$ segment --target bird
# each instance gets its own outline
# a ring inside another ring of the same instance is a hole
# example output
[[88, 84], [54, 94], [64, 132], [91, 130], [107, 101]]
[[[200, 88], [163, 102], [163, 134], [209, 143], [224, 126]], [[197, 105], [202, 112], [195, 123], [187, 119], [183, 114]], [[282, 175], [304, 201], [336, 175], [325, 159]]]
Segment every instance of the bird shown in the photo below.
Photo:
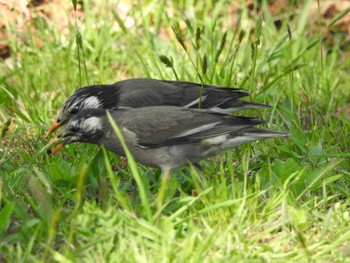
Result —
[[215, 112], [230, 113], [239, 110], [249, 108], [266, 108], [270, 106], [264, 104], [242, 101], [238, 99], [249, 95], [249, 93], [243, 91], [239, 88], [231, 88], [212, 85], [181, 81], [163, 80], [143, 78], [134, 78], [120, 81], [109, 85], [95, 85], [83, 87], [74, 92], [65, 102], [59, 111], [58, 116], [47, 133], [46, 138], [56, 130], [66, 124], [71, 118], [82, 110], [88, 108], [92, 108], [107, 109], [111, 111], [119, 109], [127, 109], [144, 107], [149, 106], [176, 106], [188, 108], [197, 108], [208, 109]]
[[[119, 128], [129, 150], [137, 162], [150, 167], [159, 167], [163, 172], [175, 170], [190, 163], [196, 165], [203, 159], [220, 154], [231, 148], [256, 140], [277, 137], [285, 137], [288, 133], [263, 129], [254, 127], [266, 122], [255, 117], [237, 116], [200, 109], [195, 109], [172, 106], [152, 106], [125, 110], [118, 110], [110, 112], [112, 118]], [[121, 143], [115, 133], [107, 116], [107, 110], [101, 109], [84, 109], [71, 118], [55, 138], [56, 142], [60, 142], [52, 153], [52, 156], [65, 145], [76, 142], [98, 144], [121, 156], [126, 156]]]

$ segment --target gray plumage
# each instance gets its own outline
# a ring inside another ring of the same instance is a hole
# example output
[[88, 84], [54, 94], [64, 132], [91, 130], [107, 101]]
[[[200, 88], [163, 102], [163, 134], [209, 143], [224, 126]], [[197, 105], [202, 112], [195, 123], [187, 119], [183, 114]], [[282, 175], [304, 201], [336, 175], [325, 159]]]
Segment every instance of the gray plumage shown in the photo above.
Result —
[[[266, 138], [286, 136], [286, 133], [260, 129], [254, 127], [265, 122], [252, 117], [235, 116], [208, 111], [169, 106], [156, 106], [111, 112], [112, 117], [121, 131], [128, 147], [137, 162], [152, 167], [159, 167], [163, 170], [174, 169], [190, 163], [196, 163], [205, 158], [219, 154], [230, 148], [249, 142]], [[105, 111], [100, 109], [87, 109], [80, 112], [70, 120], [58, 136], [63, 138], [64, 144], [76, 142], [84, 142], [102, 145], [109, 150], [125, 157], [123, 149], [112, 128]]]
[[80, 111], [87, 108], [98, 108], [111, 110], [137, 108], [149, 106], [175, 106], [191, 108], [198, 108], [201, 96], [201, 108], [224, 113], [228, 113], [247, 108], [265, 108], [270, 106], [266, 105], [238, 100], [241, 98], [250, 95], [238, 88], [226, 88], [213, 85], [204, 84], [204, 85], [196, 83], [180, 81], [169, 81], [153, 79], [140, 78], [124, 80], [110, 85], [94, 85], [81, 88], [69, 97], [60, 110], [57, 121], [62, 127], [72, 117]]

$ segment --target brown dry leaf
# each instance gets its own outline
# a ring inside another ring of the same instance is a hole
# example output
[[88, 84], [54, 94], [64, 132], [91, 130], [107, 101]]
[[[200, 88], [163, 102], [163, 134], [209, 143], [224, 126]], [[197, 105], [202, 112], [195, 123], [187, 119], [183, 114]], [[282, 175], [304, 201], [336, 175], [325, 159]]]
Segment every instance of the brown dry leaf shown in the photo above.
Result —
[[[347, 14], [337, 21], [335, 25], [339, 27], [340, 31], [345, 33], [350, 34], [350, 13], [347, 13]], [[341, 1], [337, 0], [335, 5], [336, 15], [340, 14], [342, 12], [348, 8], [350, 7], [350, 1]]]
[[[36, 31], [35, 22], [38, 19], [42, 19], [49, 25], [55, 24], [61, 32], [65, 31], [68, 32], [68, 28], [69, 22], [73, 22], [74, 15], [68, 18], [65, 11], [73, 8], [68, 1], [51, 0], [53, 1], [45, 0], [0, 0], [0, 8], [1, 12], [0, 21], [0, 56], [4, 59], [8, 58], [10, 55], [9, 43], [10, 39], [18, 41], [22, 44], [25, 39], [26, 33], [30, 32], [31, 36], [35, 39], [37, 45], [42, 45], [42, 41], [39, 35]], [[81, 17], [80, 10], [77, 10], [77, 18]], [[23, 39], [18, 37], [18, 35], [22, 35]], [[69, 21], [70, 18], [73, 21]]]
[[11, 33], [7, 30], [7, 26], [13, 27], [17, 32], [22, 32], [27, 23], [30, 18], [30, 15], [26, 7], [27, 1], [21, 0], [23, 1], [0, 1], [0, 8], [1, 12], [0, 21], [0, 55], [3, 59], [10, 57], [10, 49], [8, 43], [8, 39]]
[[128, 163], [127, 159], [123, 159], [119, 164], [120, 167], [127, 170], [128, 168]]
[[[325, 1], [320, 1], [318, 6], [318, 2], [316, 1], [313, 2], [311, 7], [309, 11], [309, 16], [312, 17], [318, 17], [320, 14], [322, 18], [321, 21], [321, 25], [325, 25], [329, 23], [332, 19], [348, 8], [350, 7], [350, 0], [327, 0]], [[350, 33], [350, 13], [347, 13], [347, 14], [338, 20], [334, 26], [335, 27], [336, 27], [338, 32], [339, 31], [345, 33]]]
[[292, 7], [288, 0], [274, 0], [276, 1], [271, 1], [269, 4], [269, 9], [273, 17], [274, 16], [278, 16], [284, 13], [292, 8]]
[[341, 105], [343, 106], [339, 106], [336, 111], [335, 114], [335, 116], [339, 117], [342, 116], [346, 116], [349, 120], [350, 118], [350, 105]]

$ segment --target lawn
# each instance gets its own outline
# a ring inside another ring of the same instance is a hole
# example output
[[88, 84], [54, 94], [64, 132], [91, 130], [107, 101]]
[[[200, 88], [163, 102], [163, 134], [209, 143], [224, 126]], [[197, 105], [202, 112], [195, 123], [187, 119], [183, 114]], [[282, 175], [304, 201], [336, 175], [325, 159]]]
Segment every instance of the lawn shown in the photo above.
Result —
[[[18, 27], [8, 15], [0, 15], [10, 54], [0, 60], [0, 262], [350, 262], [350, 189], [350, 88], [350, 47], [341, 23], [348, 15], [349, 8], [332, 12], [322, 5], [323, 1], [278, 1], [287, 5], [276, 9], [276, 1], [246, 1], [164, 1], [111, 1], [79, 2], [74, 10], [75, 1], [60, 5], [56, 3], [28, 7], [31, 13], [27, 26]], [[126, 168], [124, 159], [95, 145], [71, 144], [51, 158], [45, 152], [52, 147], [45, 135], [65, 100], [79, 87], [100, 83], [113, 83], [119, 80], [137, 77], [180, 80], [209, 83], [230, 87], [240, 87], [252, 94], [248, 100], [271, 105], [270, 109], [244, 111], [250, 115], [267, 119], [265, 128], [290, 132], [289, 137], [265, 140], [241, 146], [217, 157], [202, 161], [203, 172], [189, 166], [175, 171], [167, 183], [164, 202], [160, 203], [157, 193], [161, 185], [161, 171], [137, 164], [130, 159]], [[15, 18], [21, 17], [19, 5], [11, 11]]]

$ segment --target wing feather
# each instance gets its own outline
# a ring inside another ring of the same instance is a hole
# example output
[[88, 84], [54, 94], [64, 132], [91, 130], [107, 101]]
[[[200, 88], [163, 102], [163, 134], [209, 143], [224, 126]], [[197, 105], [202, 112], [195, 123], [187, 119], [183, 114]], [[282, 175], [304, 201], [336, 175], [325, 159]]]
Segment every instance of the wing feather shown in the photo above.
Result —
[[170, 145], [184, 144], [196, 142], [208, 138], [239, 131], [246, 128], [250, 128], [256, 125], [264, 122], [258, 119], [250, 117], [234, 116], [221, 114], [208, 111], [182, 108], [176, 107], [168, 107], [157, 106], [153, 107], [147, 107], [140, 109], [133, 109], [119, 113], [116, 120], [120, 126], [136, 134], [137, 142], [140, 146], [152, 148]]

